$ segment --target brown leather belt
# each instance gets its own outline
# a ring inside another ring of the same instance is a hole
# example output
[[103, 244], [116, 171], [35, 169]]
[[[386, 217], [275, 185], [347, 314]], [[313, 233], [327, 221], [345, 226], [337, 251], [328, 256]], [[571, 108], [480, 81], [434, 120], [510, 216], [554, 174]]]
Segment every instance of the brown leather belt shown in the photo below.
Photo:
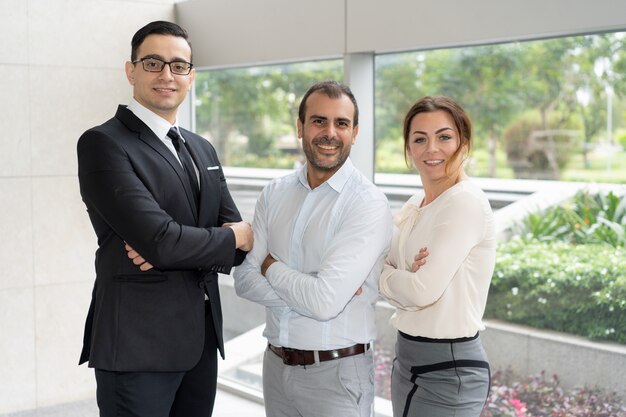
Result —
[[[310, 365], [315, 363], [315, 351], [309, 350], [301, 350], [282, 347], [278, 347], [268, 344], [269, 349], [282, 359], [284, 364], [292, 366], [297, 365]], [[317, 351], [319, 362], [327, 361], [340, 358], [347, 357], [363, 353], [371, 348], [369, 343], [367, 344], [358, 344], [345, 348], [333, 350], [323, 350]]]

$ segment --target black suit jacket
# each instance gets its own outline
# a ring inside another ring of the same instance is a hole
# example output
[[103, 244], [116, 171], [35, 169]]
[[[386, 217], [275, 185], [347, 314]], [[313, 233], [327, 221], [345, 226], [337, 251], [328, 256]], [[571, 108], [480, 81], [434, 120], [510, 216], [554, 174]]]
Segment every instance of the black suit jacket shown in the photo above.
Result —
[[[214, 149], [206, 140], [186, 130], [182, 130], [191, 154], [200, 172], [200, 198], [199, 209], [195, 207], [183, 168], [169, 149], [146, 125], [124, 106], [120, 106], [114, 118], [85, 132], [77, 144], [80, 191], [98, 240], [95, 265], [96, 277], [91, 304], [86, 322], [83, 349], [79, 363], [89, 362], [90, 367], [113, 371], [184, 371], [193, 367], [200, 359], [204, 343], [204, 293], [208, 294], [220, 352], [223, 358], [222, 319], [217, 272], [228, 273], [233, 266], [241, 263], [246, 253], [235, 249], [235, 237], [232, 229], [220, 227], [223, 223], [240, 221], [241, 217], [228, 191], [222, 169]], [[142, 273], [127, 256], [123, 242], [128, 243], [156, 268]]]

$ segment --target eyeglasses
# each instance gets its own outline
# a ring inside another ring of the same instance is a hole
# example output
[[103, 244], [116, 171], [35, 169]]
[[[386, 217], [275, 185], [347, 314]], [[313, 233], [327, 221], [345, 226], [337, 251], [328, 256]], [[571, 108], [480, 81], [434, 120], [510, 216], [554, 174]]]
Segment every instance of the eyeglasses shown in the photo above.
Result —
[[141, 62], [144, 70], [148, 72], [161, 72], [164, 68], [166, 63], [169, 66], [171, 73], [178, 75], [188, 75], [193, 67], [193, 64], [188, 62], [182, 61], [172, 61], [168, 62], [157, 58], [150, 57], [146, 57], [132, 62], [134, 64]]

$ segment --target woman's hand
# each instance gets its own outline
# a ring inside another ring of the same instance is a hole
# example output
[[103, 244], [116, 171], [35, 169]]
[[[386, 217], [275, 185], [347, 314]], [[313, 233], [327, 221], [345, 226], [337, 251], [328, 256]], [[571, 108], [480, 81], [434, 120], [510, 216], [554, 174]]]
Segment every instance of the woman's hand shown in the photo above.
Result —
[[425, 247], [421, 247], [417, 255], [415, 256], [414, 261], [412, 265], [411, 271], [414, 272], [418, 271], [426, 262], [426, 258], [429, 254], [427, 248]]

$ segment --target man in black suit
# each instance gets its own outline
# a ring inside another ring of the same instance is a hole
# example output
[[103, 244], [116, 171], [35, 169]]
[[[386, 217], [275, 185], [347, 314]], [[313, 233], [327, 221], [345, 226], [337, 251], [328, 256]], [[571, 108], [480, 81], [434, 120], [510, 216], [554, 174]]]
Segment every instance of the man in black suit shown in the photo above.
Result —
[[98, 405], [102, 417], [208, 417], [212, 414], [217, 378], [217, 349], [223, 355], [222, 321], [217, 272], [228, 273], [233, 266], [239, 265], [252, 246], [253, 238], [249, 224], [243, 222], [229, 192], [214, 148], [203, 138], [177, 126], [177, 109], [192, 86], [194, 78], [191, 47], [185, 30], [173, 23], [158, 21], [141, 28], [132, 39], [131, 61], [126, 63], [126, 75], [133, 88], [133, 98], [128, 106], [120, 106], [112, 119], [85, 132], [77, 144], [80, 191], [98, 240], [95, 264], [96, 278], [85, 328], [84, 343], [80, 361], [95, 369]]

